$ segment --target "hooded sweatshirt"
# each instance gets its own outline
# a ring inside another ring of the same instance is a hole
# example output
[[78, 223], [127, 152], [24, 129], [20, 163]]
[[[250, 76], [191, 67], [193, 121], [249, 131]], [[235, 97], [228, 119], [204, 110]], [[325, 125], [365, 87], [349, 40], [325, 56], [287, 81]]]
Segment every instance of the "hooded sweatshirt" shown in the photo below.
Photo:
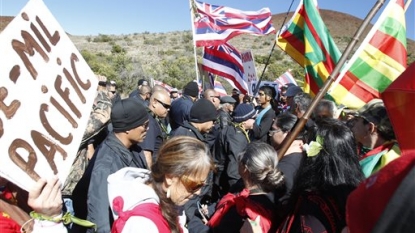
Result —
[[[118, 219], [118, 214], [114, 210], [113, 201], [116, 197], [120, 197], [124, 200], [123, 211], [131, 210], [138, 205], [145, 203], [159, 204], [160, 200], [153, 188], [146, 184], [150, 178], [150, 171], [145, 169], [139, 168], [126, 167], [121, 169], [115, 173], [111, 174], [108, 178], [108, 193], [109, 201], [114, 218], [114, 220]], [[138, 216], [131, 216], [126, 223], [122, 231], [124, 233], [137, 232], [137, 229], [142, 229], [149, 233], [158, 233], [158, 229], [155, 223], [146, 217]], [[181, 215], [179, 219], [180, 224], [184, 230], [185, 219]]]
[[[145, 169], [140, 168], [126, 167], [110, 175], [107, 180], [108, 182], [108, 193], [109, 201], [115, 221], [118, 217], [118, 214], [113, 211], [113, 200], [117, 197], [122, 197], [124, 201], [123, 211], [129, 210], [140, 204], [149, 203], [159, 204], [159, 198], [153, 189], [145, 183], [150, 179], [150, 171]], [[154, 222], [147, 218], [139, 216], [131, 216], [123, 228], [123, 233], [137, 232], [137, 229], [143, 230], [147, 233], [158, 233], [158, 229]], [[65, 226], [61, 223], [57, 224], [53, 222], [35, 220], [34, 229], [33, 233], [67, 233]], [[179, 222], [183, 233], [187, 233], [188, 231], [184, 226], [186, 219], [182, 209], [181, 211], [182, 215], [179, 218]]]

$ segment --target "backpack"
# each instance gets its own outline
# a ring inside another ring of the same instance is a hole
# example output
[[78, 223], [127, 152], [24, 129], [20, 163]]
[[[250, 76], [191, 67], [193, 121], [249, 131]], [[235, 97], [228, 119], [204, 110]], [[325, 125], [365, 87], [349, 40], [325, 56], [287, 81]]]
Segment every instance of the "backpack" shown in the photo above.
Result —
[[123, 211], [124, 201], [122, 197], [119, 196], [113, 199], [113, 206], [114, 212], [117, 212], [119, 217], [114, 222], [112, 228], [111, 233], [121, 233], [126, 223], [130, 217], [135, 216], [139, 216], [147, 218], [151, 220], [157, 227], [159, 233], [170, 233], [171, 231], [167, 221], [166, 221], [161, 212], [159, 205], [152, 203], [145, 203], [138, 205], [131, 210]]

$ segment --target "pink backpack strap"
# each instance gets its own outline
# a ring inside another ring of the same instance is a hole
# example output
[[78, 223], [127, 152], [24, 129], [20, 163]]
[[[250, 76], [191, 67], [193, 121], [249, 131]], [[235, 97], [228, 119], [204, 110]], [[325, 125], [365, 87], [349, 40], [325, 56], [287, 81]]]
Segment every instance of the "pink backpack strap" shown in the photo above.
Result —
[[124, 205], [124, 201], [122, 197], [119, 196], [113, 199], [113, 208], [116, 213], [118, 213], [119, 217], [118, 219], [114, 221], [111, 232], [114, 233], [121, 233], [126, 223], [130, 217], [135, 216], [139, 216], [147, 218], [151, 220], [157, 226], [159, 233], [170, 233], [171, 231], [169, 227], [168, 223], [163, 216], [160, 209], [159, 205], [152, 203], [146, 203], [140, 204], [135, 207], [131, 210], [123, 212], [122, 210]]

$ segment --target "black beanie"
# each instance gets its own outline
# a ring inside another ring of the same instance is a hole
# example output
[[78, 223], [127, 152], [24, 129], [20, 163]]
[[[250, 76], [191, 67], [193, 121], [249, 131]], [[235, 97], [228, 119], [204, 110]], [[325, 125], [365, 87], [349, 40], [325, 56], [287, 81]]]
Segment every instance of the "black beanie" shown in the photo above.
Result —
[[135, 128], [139, 126], [144, 124], [148, 119], [148, 114], [146, 109], [143, 104], [140, 103], [132, 98], [126, 98], [116, 102], [113, 106], [111, 112], [111, 119], [113, 127], [113, 132], [124, 132]]
[[202, 123], [210, 121], [213, 121], [217, 119], [217, 112], [215, 107], [213, 103], [206, 99], [200, 99], [195, 102], [191, 108], [190, 113], [190, 122], [198, 123]]
[[187, 83], [185, 87], [184, 88], [183, 93], [184, 95], [188, 95], [192, 97], [197, 97], [199, 93], [199, 88], [196, 82], [192, 81], [188, 83]]

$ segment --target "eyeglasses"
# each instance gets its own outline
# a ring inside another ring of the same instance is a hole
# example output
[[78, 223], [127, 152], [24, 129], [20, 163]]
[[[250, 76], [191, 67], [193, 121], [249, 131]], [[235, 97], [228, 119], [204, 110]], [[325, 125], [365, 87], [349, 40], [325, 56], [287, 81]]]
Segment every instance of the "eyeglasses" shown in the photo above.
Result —
[[275, 129], [277, 130], [273, 130], [269, 131], [269, 136], [271, 136], [271, 138], [274, 134], [283, 131], [280, 129]]
[[183, 184], [188, 192], [190, 193], [194, 193], [196, 192], [204, 186], [206, 185], [206, 181], [197, 181], [190, 179], [191, 178], [185, 175], [180, 178], [182, 179], [180, 179]]
[[169, 110], [171, 107], [171, 105], [166, 104], [157, 99], [154, 99], [159, 103], [167, 110]]
[[[145, 123], [141, 125], [144, 129], [147, 129], [149, 126], [149, 121], [146, 121]], [[140, 126], [139, 125], [139, 127], [140, 127]]]

